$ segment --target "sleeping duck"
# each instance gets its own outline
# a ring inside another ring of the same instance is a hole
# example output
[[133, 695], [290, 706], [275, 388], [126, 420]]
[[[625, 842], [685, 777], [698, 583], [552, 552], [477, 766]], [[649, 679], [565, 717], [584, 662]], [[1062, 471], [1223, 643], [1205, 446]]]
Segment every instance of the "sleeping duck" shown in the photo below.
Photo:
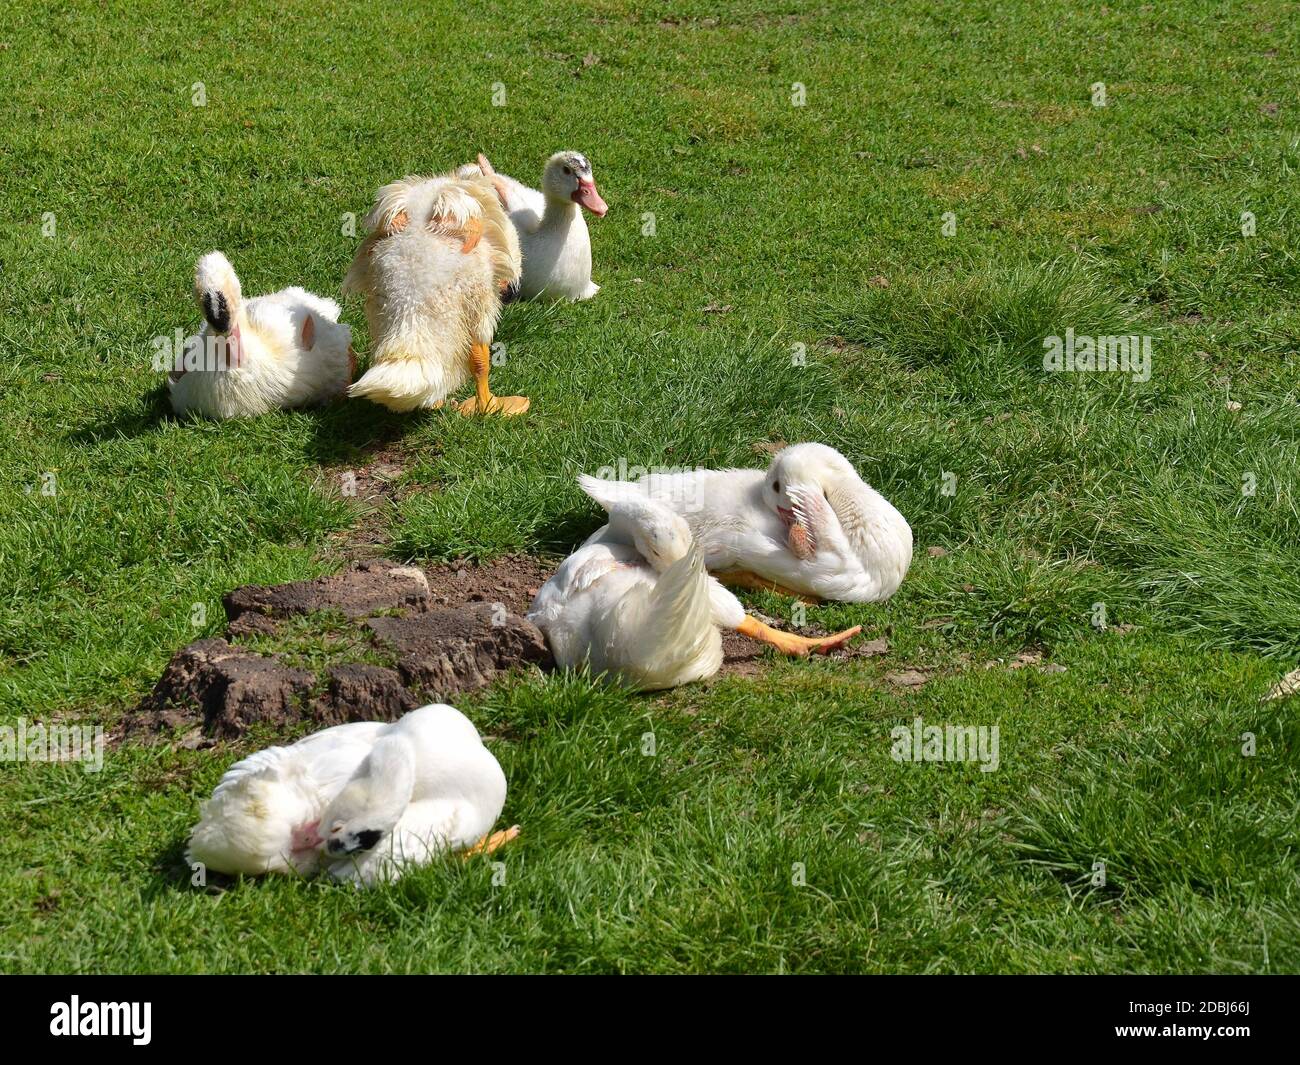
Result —
[[443, 851], [488, 852], [518, 834], [518, 827], [488, 835], [505, 802], [506, 782], [496, 759], [485, 749], [473, 725], [454, 708], [436, 703], [411, 712], [395, 722], [354, 722], [325, 729], [288, 746], [267, 748], [236, 763], [225, 773], [210, 799], [203, 803], [186, 851], [186, 861], [203, 863], [210, 870], [232, 875], [278, 873], [309, 875], [326, 870], [333, 878], [367, 884], [395, 878], [406, 865], [426, 863]]
[[485, 156], [480, 153], [477, 163], [460, 168], [457, 176], [482, 175], [491, 180], [517, 231], [523, 257], [523, 273], [518, 294], [524, 299], [583, 300], [593, 297], [601, 287], [592, 282], [591, 246], [587, 226], [579, 207], [601, 218], [608, 208], [597, 190], [589, 160], [577, 151], [562, 151], [550, 157], [544, 168], [539, 191], [495, 171]]
[[444, 852], [489, 852], [518, 834], [518, 827], [489, 835], [504, 805], [508, 784], [498, 762], [483, 744], [473, 724], [459, 712], [446, 704], [435, 704], [410, 712], [384, 729], [349, 780], [323, 810], [318, 828], [328, 874], [334, 879], [364, 886], [396, 880], [407, 867], [427, 864]]
[[320, 868], [318, 825], [324, 805], [342, 789], [386, 726], [380, 722], [355, 722], [329, 728], [286, 746], [273, 746], [234, 763], [224, 774], [210, 798], [201, 805], [199, 822], [192, 831], [186, 854], [187, 863], [202, 862], [208, 869], [227, 874], [259, 875], [268, 873], [313, 874]]
[[912, 530], [899, 511], [862, 479], [849, 461], [835, 449], [815, 442], [788, 446], [776, 454], [767, 470], [702, 470], [654, 477], [647, 482], [601, 482], [649, 496], [683, 517], [703, 549], [708, 570], [725, 583], [740, 587], [765, 588], [805, 598], [859, 602], [881, 602], [896, 592], [910, 565], [913, 546]]
[[605, 674], [636, 690], [660, 690], [714, 675], [723, 661], [721, 638], [715, 619], [715, 596], [724, 611], [729, 594], [707, 576], [699, 547], [693, 544], [687, 523], [671, 511], [646, 499], [630, 499], [613, 507], [610, 516], [623, 535], [591, 539], [566, 559], [537, 594], [527, 616], [543, 631], [558, 665], [563, 668], [590, 667], [594, 674]]

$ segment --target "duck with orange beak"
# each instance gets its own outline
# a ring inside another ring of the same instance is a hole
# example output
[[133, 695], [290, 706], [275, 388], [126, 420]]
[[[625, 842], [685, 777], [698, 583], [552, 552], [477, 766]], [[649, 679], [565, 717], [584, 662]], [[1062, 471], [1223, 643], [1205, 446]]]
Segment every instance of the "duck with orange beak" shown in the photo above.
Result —
[[545, 165], [540, 190], [529, 187], [505, 175], [497, 173], [484, 155], [479, 154], [477, 163], [460, 168], [459, 176], [483, 174], [492, 182], [517, 231], [523, 257], [523, 272], [518, 295], [524, 299], [585, 301], [595, 295], [601, 287], [593, 283], [590, 239], [583, 211], [602, 218], [608, 209], [596, 186], [590, 161], [578, 151], [562, 151], [552, 156]]

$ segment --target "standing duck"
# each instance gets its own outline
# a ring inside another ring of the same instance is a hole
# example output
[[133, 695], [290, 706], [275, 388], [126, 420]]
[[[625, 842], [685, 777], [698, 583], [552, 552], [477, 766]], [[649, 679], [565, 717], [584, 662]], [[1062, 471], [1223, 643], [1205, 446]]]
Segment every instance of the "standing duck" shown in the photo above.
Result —
[[899, 511], [861, 478], [850, 462], [834, 448], [818, 443], [800, 443], [778, 451], [767, 470], [703, 470], [658, 476], [644, 482], [602, 482], [649, 496], [682, 516], [704, 550], [707, 569], [732, 586], [766, 588], [803, 598], [875, 603], [890, 598], [900, 585], [911, 563], [913, 544], [912, 530]]
[[340, 310], [335, 302], [295, 286], [245, 300], [240, 281], [227, 257], [218, 250], [202, 256], [195, 266], [194, 295], [205, 321], [200, 332], [187, 347], [180, 363], [168, 372], [169, 397], [175, 413], [184, 416], [199, 415], [217, 419], [259, 415], [272, 410], [302, 407], [322, 403], [345, 392], [356, 368], [349, 326], [338, 322]]
[[344, 283], [344, 292], [362, 292], [373, 346], [371, 368], [349, 389], [350, 396], [368, 398], [396, 411], [441, 407], [447, 397], [472, 379], [476, 395], [458, 405], [461, 414], [522, 414], [530, 404], [523, 396], [497, 397], [489, 391], [490, 346], [501, 308], [503, 290], [519, 280], [520, 262], [519, 241], [490, 183], [482, 177], [443, 177], [428, 179], [410, 176], [381, 188], [367, 222], [369, 234], [359, 248]]
[[577, 151], [562, 151], [552, 156], [544, 167], [540, 190], [529, 187], [505, 175], [497, 173], [484, 155], [480, 154], [477, 163], [462, 167], [458, 174], [483, 175], [492, 182], [517, 231], [523, 257], [523, 272], [518, 293], [524, 299], [583, 301], [596, 295], [600, 287], [591, 281], [592, 263], [590, 236], [580, 207], [601, 218], [607, 211], [607, 205], [598, 192], [589, 160]]

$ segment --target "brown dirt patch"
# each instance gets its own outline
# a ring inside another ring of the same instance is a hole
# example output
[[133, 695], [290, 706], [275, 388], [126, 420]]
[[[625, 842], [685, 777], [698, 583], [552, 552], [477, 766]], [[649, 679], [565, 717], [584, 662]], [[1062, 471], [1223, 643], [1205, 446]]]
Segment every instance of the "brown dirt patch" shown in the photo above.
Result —
[[[271, 586], [244, 585], [223, 598], [230, 624], [224, 638], [199, 640], [177, 651], [150, 695], [126, 718], [125, 735], [149, 739], [182, 731], [187, 747], [222, 738], [235, 738], [262, 724], [284, 731], [303, 721], [326, 726], [353, 720], [391, 720], [419, 705], [483, 687], [505, 672], [520, 667], [550, 667], [550, 656], [540, 630], [499, 602], [469, 602], [442, 584], [436, 596], [423, 570], [370, 559], [332, 576]], [[285, 636], [300, 618], [320, 618], [320, 641], [309, 631], [306, 640], [317, 653], [340, 645], [329, 639], [331, 629], [359, 630], [368, 638], [351, 642], [348, 657], [374, 658], [379, 661], [331, 661], [321, 675], [290, 663], [284, 654], [253, 649]], [[438, 600], [456, 600], [456, 606], [443, 605]]]
[[464, 602], [502, 603], [509, 611], [522, 615], [526, 613], [536, 593], [555, 571], [561, 560], [541, 558], [525, 555], [512, 555], [485, 562], [462, 561], [424, 567], [429, 580], [431, 601], [442, 605]]
[[[520, 668], [551, 668], [551, 659], [542, 633], [523, 616], [559, 561], [516, 554], [483, 563], [463, 561], [425, 567], [405, 566], [381, 559], [362, 559], [340, 573], [313, 580], [239, 587], [222, 599], [229, 623], [224, 636], [196, 641], [176, 652], [149, 696], [124, 721], [124, 738], [148, 741], [177, 737], [183, 746], [198, 747], [241, 736], [257, 725], [288, 733], [304, 722], [320, 727], [356, 720], [392, 720], [422, 704], [486, 686], [505, 673]], [[757, 677], [770, 663], [766, 645], [725, 631], [722, 676]], [[862, 636], [830, 658], [853, 659], [887, 654], [888, 638]], [[777, 618], [758, 617], [776, 628], [787, 627]], [[817, 627], [804, 627], [805, 635], [828, 635]]]

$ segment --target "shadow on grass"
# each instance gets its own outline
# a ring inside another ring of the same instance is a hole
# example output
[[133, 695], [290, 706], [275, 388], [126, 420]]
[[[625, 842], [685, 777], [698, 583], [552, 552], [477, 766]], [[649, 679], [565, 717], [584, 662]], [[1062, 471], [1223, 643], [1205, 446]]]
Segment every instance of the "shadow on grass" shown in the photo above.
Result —
[[143, 408], [139, 400], [98, 422], [85, 426], [68, 434], [67, 439], [75, 443], [94, 444], [115, 438], [136, 438], [153, 434], [164, 423], [177, 420], [171, 409], [166, 386], [161, 384], [143, 397]]
[[[368, 452], [399, 441], [409, 430], [431, 416], [431, 412], [396, 414], [370, 402], [358, 400], [338, 400], [321, 407], [307, 408], [299, 412], [313, 421], [307, 456], [323, 465], [359, 460]], [[172, 412], [167, 386], [160, 385], [139, 399], [98, 421], [70, 432], [66, 439], [79, 444], [97, 444], [116, 438], [140, 438], [154, 433], [167, 423], [190, 424], [191, 419], [178, 417]], [[272, 412], [262, 417], [274, 418], [278, 413]]]
[[565, 557], [580, 547], [585, 540], [606, 523], [607, 515], [602, 511], [593, 514], [590, 510], [579, 509], [565, 512], [540, 523], [535, 531], [535, 536], [541, 549]]
[[433, 412], [421, 411], [398, 414], [365, 400], [339, 400], [310, 412], [313, 417], [312, 438], [307, 448], [310, 459], [322, 465], [334, 465], [363, 458], [367, 453], [397, 442], [410, 430], [433, 416]]
[[186, 839], [176, 839], [156, 852], [151, 863], [151, 869], [155, 875], [142, 893], [147, 898], [151, 899], [166, 895], [177, 895], [199, 890], [218, 892], [225, 890], [237, 882], [237, 878], [215, 873], [206, 873], [206, 887], [199, 887], [193, 883], [194, 872], [185, 859]]
[[264, 885], [275, 879], [292, 879], [281, 874], [270, 874], [262, 876], [225, 874], [208, 869], [202, 869], [202, 883], [195, 883], [198, 872], [185, 859], [186, 838], [174, 841], [156, 853], [151, 867], [155, 875], [142, 890], [142, 896], [148, 900], [179, 896], [196, 892], [216, 896], [235, 889]]

